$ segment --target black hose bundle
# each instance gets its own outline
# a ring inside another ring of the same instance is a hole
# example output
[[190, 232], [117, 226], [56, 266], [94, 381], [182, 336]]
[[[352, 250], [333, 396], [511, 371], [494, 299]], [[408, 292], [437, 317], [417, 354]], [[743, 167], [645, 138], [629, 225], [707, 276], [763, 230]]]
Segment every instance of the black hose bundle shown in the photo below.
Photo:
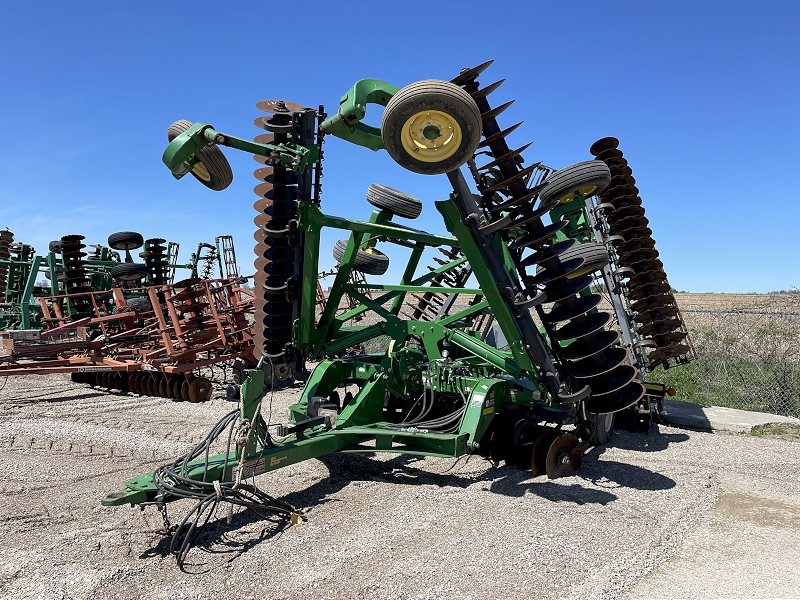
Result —
[[[306, 521], [307, 517], [291, 505], [260, 490], [253, 484], [244, 483], [242, 479], [241, 462], [237, 468], [225, 468], [220, 479], [212, 481], [207, 480], [211, 444], [228, 430], [226, 456], [230, 456], [232, 442], [242, 447], [242, 453], [251, 426], [258, 425], [258, 437], [264, 447], [274, 447], [259, 412], [252, 425], [243, 420], [237, 425], [239, 413], [238, 409], [227, 414], [214, 426], [205, 439], [196, 445], [190, 452], [159, 468], [154, 473], [154, 482], [161, 492], [164, 501], [176, 498], [196, 499], [197, 503], [176, 527], [170, 545], [170, 551], [176, 558], [178, 565], [182, 568], [201, 520], [205, 514], [204, 526], [222, 501], [230, 504], [229, 523], [234, 505], [242, 506], [254, 512], [259, 518], [278, 523]], [[202, 480], [188, 477], [191, 462], [203, 456], [206, 460]]]

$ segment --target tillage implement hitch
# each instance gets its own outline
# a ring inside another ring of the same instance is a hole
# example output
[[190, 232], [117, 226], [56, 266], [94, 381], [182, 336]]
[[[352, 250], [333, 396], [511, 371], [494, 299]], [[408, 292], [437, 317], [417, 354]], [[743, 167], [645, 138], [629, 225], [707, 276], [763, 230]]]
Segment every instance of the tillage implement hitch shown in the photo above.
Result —
[[[641, 406], [645, 397], [663, 397], [663, 386], [644, 385], [644, 375], [654, 366], [643, 351], [633, 357], [629, 349], [640, 337], [625, 305], [617, 312], [598, 310], [603, 296], [592, 292], [593, 274], [613, 265], [608, 247], [595, 236], [601, 225], [593, 199], [613, 182], [608, 165], [595, 159], [554, 172], [540, 163], [526, 165], [520, 149], [510, 149], [505, 138], [521, 124], [502, 128], [496, 119], [512, 102], [493, 108], [487, 98], [502, 82], [481, 87], [476, 78], [491, 63], [485, 63], [448, 81], [425, 80], [400, 89], [378, 80], [361, 80], [343, 96], [335, 116], [286, 101], [261, 101], [256, 106], [269, 114], [254, 121], [267, 132], [248, 142], [203, 124], [180, 120], [170, 127], [164, 162], [177, 179], [189, 173], [210, 189], [224, 189], [233, 178], [219, 145], [250, 152], [259, 163], [256, 207], [256, 347], [261, 349], [260, 368], [243, 370], [241, 386], [231, 391], [241, 401], [195, 449], [170, 464], [134, 479], [102, 501], [105, 506], [155, 504], [163, 509], [170, 500], [193, 497], [199, 504], [173, 532], [173, 550], [181, 563], [199, 518], [222, 500], [248, 507], [264, 515], [296, 522], [305, 518], [300, 511], [243, 482], [256, 475], [333, 452], [387, 452], [452, 458], [472, 453], [553, 478], [575, 474], [587, 449], [610, 438], [614, 414]], [[398, 164], [418, 174], [447, 176], [453, 190], [448, 199], [435, 202], [448, 234], [432, 234], [394, 221], [396, 217], [414, 220], [423, 208], [420, 200], [378, 183], [367, 189], [367, 200], [376, 208], [366, 222], [323, 214], [320, 206], [323, 136], [331, 135], [374, 150], [385, 149]], [[286, 423], [273, 425], [260, 414], [265, 390], [295, 380], [307, 361], [318, 361]], [[337, 228], [350, 234], [333, 248], [339, 271], [320, 311], [317, 291], [321, 229]], [[390, 261], [377, 245], [394, 244], [410, 255], [397, 285], [371, 284], [351, 274], [383, 275]], [[423, 274], [417, 271], [426, 248], [437, 248], [445, 257]], [[369, 103], [385, 106], [380, 128], [362, 123]], [[352, 354], [347, 350], [383, 342], [381, 352]], [[673, 340], [671, 349], [658, 355], [666, 359], [685, 353]], [[608, 291], [624, 295], [625, 285], [618, 277]], [[474, 192], [461, 169], [466, 164], [478, 193]], [[363, 325], [354, 318], [369, 313], [373, 318]], [[211, 456], [215, 439], [224, 451]]]

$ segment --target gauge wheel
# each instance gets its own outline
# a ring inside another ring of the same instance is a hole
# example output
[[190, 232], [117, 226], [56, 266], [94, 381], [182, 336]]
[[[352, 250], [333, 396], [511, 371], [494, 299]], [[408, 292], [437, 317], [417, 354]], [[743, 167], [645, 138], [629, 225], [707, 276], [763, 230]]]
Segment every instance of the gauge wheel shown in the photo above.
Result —
[[480, 142], [482, 123], [480, 111], [474, 100], [465, 90], [449, 82], [438, 80], [425, 80], [408, 85], [397, 92], [386, 105], [381, 124], [381, 136], [385, 147], [390, 156], [399, 164], [410, 171], [428, 175], [443, 174], [457, 169], [472, 157]]
[[[191, 173], [201, 184], [215, 191], [221, 191], [228, 187], [233, 181], [233, 175], [231, 167], [225, 156], [216, 144], [209, 144], [199, 149], [194, 156], [197, 161], [193, 167]], [[170, 125], [167, 131], [167, 137], [170, 142], [190, 128], [194, 124], [187, 120], [179, 120]]]
[[374, 183], [369, 186], [366, 193], [366, 197], [369, 203], [381, 210], [408, 219], [415, 219], [421, 214], [422, 208], [422, 203], [419, 199], [394, 188], [382, 184]]
[[143, 237], [140, 233], [134, 232], [126, 231], [111, 234], [108, 238], [108, 244], [110, 248], [117, 250], [133, 250], [142, 247], [144, 243]]
[[112, 267], [110, 273], [113, 278], [120, 281], [135, 281], [140, 280], [148, 276], [149, 272], [146, 265], [135, 263], [121, 263]]
[[546, 204], [553, 200], [563, 203], [571, 201], [575, 198], [576, 193], [580, 193], [585, 197], [601, 193], [609, 184], [611, 180], [611, 173], [607, 165], [598, 159], [574, 164], [554, 172], [544, 181], [549, 184], [542, 191], [540, 195], [542, 204]]
[[[353, 266], [354, 270], [370, 275], [380, 276], [386, 273], [389, 266], [389, 257], [376, 249], [363, 250], [359, 248]], [[340, 264], [348, 244], [348, 240], [339, 240], [335, 245], [333, 249], [333, 256]]]

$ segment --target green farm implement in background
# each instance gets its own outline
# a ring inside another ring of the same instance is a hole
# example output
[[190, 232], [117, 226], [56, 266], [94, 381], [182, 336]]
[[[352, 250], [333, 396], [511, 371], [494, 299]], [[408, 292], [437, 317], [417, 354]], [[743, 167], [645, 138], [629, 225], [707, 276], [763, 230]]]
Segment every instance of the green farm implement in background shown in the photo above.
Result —
[[[187, 264], [178, 264], [179, 244], [159, 238], [145, 239], [137, 232], [117, 232], [108, 237], [108, 246], [90, 245], [87, 253], [83, 235], [72, 235], [50, 242], [47, 254], [37, 254], [31, 245], [14, 241], [13, 232], [0, 230], [0, 330], [43, 328], [41, 301], [45, 301], [49, 313], [56, 313], [60, 320], [73, 321], [96, 316], [97, 302], [113, 301], [110, 292], [106, 298], [95, 293], [122, 286], [127, 288], [174, 283], [176, 269], [188, 269], [192, 278], [211, 279], [216, 268], [220, 277], [239, 278], [232, 236], [217, 236], [214, 244], [200, 243]], [[139, 256], [144, 262], [137, 263], [130, 252], [141, 248]], [[146, 296], [146, 291], [130, 291], [129, 297]]]
[[[257, 347], [262, 357], [259, 369], [241, 369], [230, 396], [240, 398], [240, 408], [226, 416], [203, 443], [171, 464], [134, 479], [102, 501], [107, 506], [154, 503], [162, 508], [177, 498], [196, 498], [198, 505], [174, 532], [173, 549], [182, 562], [197, 521], [221, 499], [296, 522], [303, 514], [244, 482], [252, 476], [333, 452], [388, 452], [454, 458], [471, 452], [552, 478], [575, 474], [587, 449], [610, 439], [616, 413], [645, 425], [664, 394], [664, 386], [644, 383], [644, 376], [659, 364], [668, 366], [691, 358], [689, 339], [676, 334], [644, 339], [630, 310], [621, 273], [613, 271], [626, 253], [613, 250], [619, 240], [606, 231], [615, 200], [595, 206], [593, 198], [615, 187], [611, 170], [603, 160], [588, 160], [554, 172], [540, 163], [527, 165], [521, 155], [529, 145], [512, 150], [505, 140], [519, 125], [502, 128], [496, 120], [510, 103], [492, 109], [487, 98], [502, 82], [481, 87], [476, 78], [491, 63], [485, 63], [448, 81], [426, 80], [401, 88], [376, 80], [360, 80], [342, 97], [335, 116], [286, 101], [261, 101], [256, 106], [268, 114], [255, 121], [267, 131], [250, 141], [219, 131], [207, 124], [179, 121], [170, 126], [163, 160], [176, 179], [190, 174], [212, 190], [223, 190], [233, 177], [219, 145], [253, 153], [262, 166], [257, 169], [256, 326]], [[446, 233], [427, 233], [395, 219], [416, 219], [423, 207], [418, 199], [378, 183], [367, 189], [367, 200], [376, 208], [366, 220], [331, 216], [321, 210], [322, 141], [326, 134], [375, 150], [384, 149], [400, 166], [423, 175], [447, 175], [453, 193], [432, 204], [441, 216]], [[304, 371], [306, 361], [317, 362], [285, 424], [265, 423], [260, 411], [265, 389], [290, 383]], [[343, 237], [333, 250], [340, 266], [323, 308], [318, 308], [318, 272], [322, 228], [341, 229]], [[351, 274], [384, 275], [389, 265], [385, 244], [393, 244], [409, 256], [397, 284], [369, 284]], [[594, 273], [620, 305], [601, 311], [602, 296], [592, 291]], [[380, 128], [364, 124], [368, 104], [385, 106]], [[431, 271], [419, 267], [426, 249], [437, 248], [444, 256]], [[378, 345], [382, 352], [354, 354], [347, 350]], [[209, 456], [216, 439], [228, 440], [221, 453]], [[473, 189], [460, 169], [467, 164]]]

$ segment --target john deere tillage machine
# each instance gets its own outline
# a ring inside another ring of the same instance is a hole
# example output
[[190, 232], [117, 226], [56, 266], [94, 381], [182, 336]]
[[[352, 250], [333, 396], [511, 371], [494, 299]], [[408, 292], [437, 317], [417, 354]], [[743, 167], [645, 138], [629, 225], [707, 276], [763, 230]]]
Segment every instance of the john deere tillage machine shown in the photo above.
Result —
[[[219, 145], [250, 152], [264, 167], [257, 170], [257, 327], [263, 367], [242, 372], [240, 408], [226, 416], [203, 443], [173, 463], [132, 480], [102, 501], [106, 506], [154, 504], [163, 509], [168, 501], [192, 497], [198, 503], [175, 532], [173, 549], [181, 562], [199, 517], [222, 500], [295, 522], [305, 518], [298, 510], [265, 494], [246, 480], [261, 473], [334, 452], [388, 452], [443, 457], [474, 453], [552, 478], [576, 473], [589, 446], [607, 441], [616, 412], [628, 410], [650, 411], [642, 375], [653, 366], [644, 352], [658, 350], [661, 363], [678, 362], [691, 351], [679, 335], [662, 336], [662, 346], [640, 345], [633, 354], [630, 340], [613, 329], [614, 313], [597, 309], [603, 297], [590, 291], [591, 273], [609, 267], [611, 253], [589, 238], [599, 221], [588, 198], [608, 188], [612, 173], [602, 160], [585, 161], [553, 173], [538, 163], [526, 167], [521, 155], [528, 145], [512, 151], [505, 139], [518, 125], [502, 129], [496, 119], [510, 103], [492, 109], [487, 98], [502, 82], [481, 88], [476, 78], [490, 63], [463, 72], [450, 82], [427, 79], [400, 89], [379, 80], [361, 80], [347, 92], [334, 116], [285, 101], [262, 101], [257, 106], [269, 114], [255, 121], [267, 131], [252, 142], [223, 133], [206, 124], [180, 121], [171, 126], [164, 161], [177, 179], [189, 173], [212, 189], [224, 189], [233, 178]], [[424, 175], [446, 174], [454, 192], [435, 204], [449, 235], [427, 233], [395, 222], [394, 217], [415, 218], [422, 208], [418, 200], [385, 186], [371, 185], [367, 198], [377, 207], [367, 222], [330, 216], [320, 210], [323, 136], [332, 135], [373, 150], [384, 149], [402, 167]], [[285, 425], [267, 425], [259, 413], [265, 388], [292, 380], [308, 360], [318, 361]], [[321, 228], [334, 227], [350, 234], [333, 250], [341, 265], [323, 311], [315, 313]], [[352, 270], [382, 275], [389, 260], [376, 246], [380, 243], [404, 247], [411, 254], [398, 285], [352, 283]], [[447, 259], [425, 274], [417, 273], [425, 249], [442, 248]], [[378, 338], [389, 339], [384, 352], [352, 356], [344, 351]], [[362, 123], [369, 103], [386, 106], [380, 129]], [[208, 451], [214, 439], [228, 440], [224, 452], [210, 457]], [[375, 324], [352, 326], [353, 317], [371, 311]], [[358, 305], [344, 313], [336, 310], [348, 295]], [[474, 193], [459, 167], [466, 164], [479, 193]], [[416, 308], [409, 317], [400, 311], [412, 294]], [[489, 163], [477, 166], [478, 156], [489, 156]]]

